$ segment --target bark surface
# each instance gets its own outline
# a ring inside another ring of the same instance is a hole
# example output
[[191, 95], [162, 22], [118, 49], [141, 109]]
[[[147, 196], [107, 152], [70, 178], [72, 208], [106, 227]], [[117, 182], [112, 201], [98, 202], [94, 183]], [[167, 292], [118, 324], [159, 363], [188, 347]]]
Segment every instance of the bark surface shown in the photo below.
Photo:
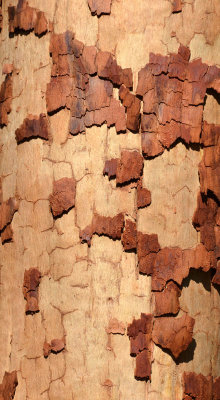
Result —
[[220, 356], [219, 349], [220, 303], [220, 67], [220, 10], [219, 1], [193, 0], [139, 0], [136, 5], [130, 0], [28, 0], [0, 0], [0, 321], [0, 400], [107, 400], [220, 400]]

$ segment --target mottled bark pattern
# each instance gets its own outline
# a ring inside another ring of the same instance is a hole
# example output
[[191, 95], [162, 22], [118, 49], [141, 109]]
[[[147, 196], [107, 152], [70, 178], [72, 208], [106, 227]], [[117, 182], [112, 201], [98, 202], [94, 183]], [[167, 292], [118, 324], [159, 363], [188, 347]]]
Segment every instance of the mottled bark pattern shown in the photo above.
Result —
[[0, 372], [0, 400], [58, 400], [104, 399], [137, 400], [219, 400], [220, 382], [219, 374], [220, 244], [220, 124], [219, 109], [220, 75], [218, 52], [220, 11], [218, 1], [142, 0], [138, 2], [87, 0], [73, 2], [22, 0], [5, 3], [0, 0], [0, 57], [2, 67], [0, 77], [0, 285], [1, 289]]

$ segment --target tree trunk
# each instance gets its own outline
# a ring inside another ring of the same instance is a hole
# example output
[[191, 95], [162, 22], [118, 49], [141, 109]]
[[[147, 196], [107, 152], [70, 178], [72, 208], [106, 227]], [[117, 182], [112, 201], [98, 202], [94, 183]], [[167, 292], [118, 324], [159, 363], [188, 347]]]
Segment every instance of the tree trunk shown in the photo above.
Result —
[[0, 0], [0, 56], [2, 68], [0, 75], [0, 280], [1, 284], [0, 375], [0, 399], [31, 400], [106, 400], [145, 400], [220, 399], [220, 369], [219, 338], [220, 310], [219, 287], [220, 279], [220, 213], [218, 208], [220, 197], [220, 116], [219, 1], [191, 0], [138, 0], [28, 0]]

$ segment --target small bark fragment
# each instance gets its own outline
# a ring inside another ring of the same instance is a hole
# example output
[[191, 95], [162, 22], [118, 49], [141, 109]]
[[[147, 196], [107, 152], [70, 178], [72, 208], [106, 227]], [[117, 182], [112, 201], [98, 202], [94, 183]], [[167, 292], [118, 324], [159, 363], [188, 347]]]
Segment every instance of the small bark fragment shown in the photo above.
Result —
[[24, 140], [36, 137], [39, 137], [43, 139], [48, 140], [49, 136], [49, 131], [48, 122], [45, 114], [40, 114], [40, 116], [39, 117], [30, 115], [23, 121], [23, 123], [15, 132], [17, 143], [23, 142]]
[[143, 188], [142, 185], [142, 178], [140, 178], [139, 182], [138, 180], [137, 191], [137, 206], [138, 208], [142, 208], [146, 207], [151, 204], [151, 193], [147, 188]]
[[174, 282], [170, 281], [162, 292], [155, 292], [155, 310], [154, 312], [155, 316], [161, 316], [167, 314], [177, 314], [180, 308], [179, 300], [180, 294], [181, 296], [181, 291], [178, 287]]
[[99, 77], [104, 78], [109, 80], [115, 85], [119, 86], [123, 84], [124, 86], [128, 88], [132, 88], [133, 83], [132, 76], [132, 70], [129, 68], [123, 69], [119, 66], [118, 66], [116, 61], [113, 57], [111, 53], [107, 52], [103, 52], [101, 51], [97, 53], [96, 61], [97, 69]]
[[154, 320], [152, 338], [155, 344], [159, 345], [163, 348], [170, 350], [176, 360], [182, 352], [187, 349], [189, 345], [192, 341], [193, 335], [193, 329], [195, 320], [186, 314], [180, 318], [170, 317], [165, 317], [159, 318]]
[[[213, 377], [209, 376], [206, 377], [201, 374], [197, 374], [193, 372], [184, 372], [183, 376], [184, 394], [185, 395], [190, 397], [187, 398], [197, 400], [211, 400], [213, 399], [212, 392], [212, 378]], [[184, 399], [186, 398], [185, 396]]]
[[53, 339], [50, 344], [46, 342], [44, 344], [43, 351], [45, 359], [47, 357], [48, 357], [51, 352], [55, 354], [59, 353], [60, 352], [65, 349], [65, 344], [63, 339]]
[[200, 268], [205, 272], [209, 271], [211, 268], [215, 268], [216, 266], [216, 262], [215, 255], [213, 251], [208, 251], [202, 243], [200, 243], [193, 249], [186, 249], [182, 251], [182, 253], [183, 265], [188, 267], [186, 268], [190, 269], [191, 268], [198, 269]]
[[96, 60], [97, 50], [95, 46], [85, 46], [83, 50], [82, 57], [81, 57], [83, 65], [86, 71], [89, 75], [92, 75], [96, 73], [97, 71], [96, 63], [95, 62]]
[[113, 217], [107, 217], [96, 214], [93, 217], [92, 224], [88, 226], [83, 230], [80, 233], [80, 237], [82, 242], [87, 242], [89, 246], [91, 245], [91, 241], [93, 234], [98, 234], [96, 235], [103, 236], [101, 235], [107, 236], [114, 240], [119, 239], [121, 239], [123, 229], [124, 225], [124, 217], [123, 213], [120, 213]]
[[54, 182], [53, 187], [53, 192], [50, 196], [49, 200], [52, 211], [54, 217], [60, 216], [63, 212], [67, 211], [75, 205], [75, 204], [76, 183], [74, 178], [62, 178]]
[[125, 225], [124, 231], [122, 235], [122, 242], [124, 250], [127, 251], [135, 250], [137, 246], [137, 232], [136, 223], [130, 220], [126, 220]]
[[214, 379], [213, 384], [213, 400], [219, 400], [220, 396], [220, 377], [218, 377]]
[[40, 282], [41, 276], [41, 274], [38, 269], [34, 268], [30, 268], [29, 270], [25, 270], [24, 276], [23, 289], [24, 298], [27, 300], [26, 307], [26, 313], [31, 313], [31, 314], [35, 313], [39, 311], [38, 298], [38, 290]]
[[142, 146], [142, 151], [145, 158], [152, 158], [161, 154], [164, 152], [164, 148], [163, 147], [157, 138], [157, 135], [154, 133], [148, 133], [144, 132], [141, 136]]
[[47, 85], [46, 97], [47, 111], [49, 113], [54, 112], [66, 106], [68, 97], [71, 95], [72, 80], [70, 77], [66, 76], [60, 76], [55, 78], [51, 78], [51, 80]]
[[111, 82], [102, 80], [96, 76], [94, 77], [90, 77], [89, 80], [88, 88], [86, 94], [87, 111], [91, 111], [98, 110], [104, 107], [106, 107], [110, 105], [110, 98], [112, 95], [113, 86], [112, 86]]
[[138, 232], [137, 250], [138, 260], [139, 272], [144, 274], [151, 275], [153, 272], [154, 264], [157, 254], [160, 250], [160, 246], [158, 240], [158, 236], [155, 234], [147, 235], [149, 234], [144, 234], [140, 232]]
[[[200, 179], [201, 191], [207, 195], [210, 190], [217, 198], [220, 202], [220, 178], [219, 180], [220, 172], [220, 156], [219, 158], [220, 150], [220, 125], [207, 124], [205, 121], [203, 125], [202, 139], [203, 143], [207, 146], [204, 149], [203, 159], [199, 166], [199, 173]], [[212, 145], [209, 144], [212, 143]]]
[[139, 130], [140, 120], [140, 109], [141, 103], [140, 101], [134, 94], [130, 93], [129, 89], [124, 85], [121, 85], [119, 92], [119, 97], [127, 111], [127, 128], [132, 131], [137, 131]]
[[12, 93], [12, 76], [8, 73], [5, 78], [5, 79], [1, 85], [0, 94], [0, 127], [6, 126], [8, 123], [8, 115], [11, 111]]
[[152, 290], [161, 291], [165, 288], [166, 284], [170, 279], [181, 285], [183, 279], [188, 276], [189, 270], [189, 265], [183, 265], [182, 254], [182, 250], [178, 248], [164, 248], [159, 251], [156, 255], [153, 267], [152, 278]]
[[138, 76], [138, 84], [136, 92], [136, 94], [142, 97], [150, 90], [154, 89], [155, 87], [155, 78], [153, 74], [149, 65], [147, 65], [139, 71]]
[[143, 314], [142, 312], [140, 320], [135, 320], [128, 326], [127, 333], [130, 339], [130, 354], [136, 356], [136, 368], [134, 374], [136, 378], [143, 378], [147, 379], [151, 377], [152, 348], [152, 339], [153, 319], [153, 315], [149, 314]]
[[11, 198], [1, 204], [0, 207], [0, 231], [1, 231], [11, 222], [15, 212], [18, 210], [18, 203], [17, 199], [13, 198]]
[[115, 126], [117, 133], [121, 132], [126, 130], [126, 117], [125, 108], [121, 105], [120, 101], [113, 98], [111, 98], [110, 101], [110, 105], [106, 107], [104, 107], [98, 110], [92, 111], [87, 112], [85, 116], [84, 123], [86, 127], [90, 127], [94, 125], [100, 126], [104, 123], [107, 123], [108, 128], [109, 127], [115, 125]]
[[3, 400], [9, 400], [14, 398], [17, 385], [18, 385], [17, 375], [17, 371], [14, 371], [10, 372], [5, 372], [2, 382], [0, 385], [0, 399]]
[[103, 14], [110, 14], [111, 10], [111, 6], [112, 0], [88, 0], [88, 4], [92, 14], [97, 14], [95, 15], [99, 16]]
[[113, 239], [120, 239], [121, 237], [124, 224], [124, 217], [123, 213], [121, 213], [112, 218], [100, 216], [96, 214], [93, 218], [93, 232], [99, 235], [104, 235], [108, 236]]
[[37, 14], [36, 22], [34, 27], [34, 31], [37, 36], [41, 36], [43, 34], [47, 32], [48, 28], [48, 22], [46, 18], [44, 13], [42, 11], [38, 11]]
[[210, 251], [215, 250], [216, 245], [216, 241], [214, 228], [215, 224], [215, 219], [217, 212], [218, 207], [215, 200], [200, 194], [199, 193], [197, 201], [197, 208], [193, 216], [193, 223], [197, 230], [200, 231], [201, 239], [201, 243], [203, 243], [207, 250]]
[[148, 350], [144, 350], [138, 354], [136, 358], [136, 365], [135, 374], [134, 374], [136, 378], [145, 379], [150, 379], [151, 375], [151, 354]]
[[177, 13], [182, 11], [182, 0], [173, 0], [172, 7], [172, 13]]
[[105, 165], [103, 171], [103, 175], [108, 175], [108, 177], [109, 179], [117, 177], [116, 176], [116, 175], [118, 159], [110, 159], [112, 160], [107, 160], [105, 163]]
[[119, 184], [123, 184], [133, 180], [137, 180], [140, 178], [143, 168], [143, 158], [141, 154], [137, 151], [128, 151], [124, 150], [121, 154], [121, 158], [119, 159], [117, 164], [116, 179], [116, 183]]
[[21, 31], [29, 32], [34, 30], [35, 34], [39, 36], [47, 32], [49, 28], [49, 25], [44, 13], [35, 8], [29, 6], [27, 1], [18, 2], [17, 7], [13, 6], [8, 7], [9, 23], [9, 33], [15, 33]]

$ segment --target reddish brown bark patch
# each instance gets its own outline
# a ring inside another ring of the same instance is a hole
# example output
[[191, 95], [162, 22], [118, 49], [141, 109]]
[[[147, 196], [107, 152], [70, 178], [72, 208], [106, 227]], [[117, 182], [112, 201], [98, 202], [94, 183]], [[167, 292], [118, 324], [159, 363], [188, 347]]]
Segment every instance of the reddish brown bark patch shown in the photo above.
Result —
[[0, 385], [0, 399], [3, 400], [9, 400], [14, 398], [17, 385], [18, 385], [17, 374], [16, 370], [11, 372], [5, 372], [2, 382]]
[[172, 13], [177, 13], [182, 11], [182, 1], [180, 0], [173, 0], [172, 5]]
[[86, 72], [90, 75], [92, 75], [96, 73], [97, 72], [96, 59], [97, 54], [97, 50], [95, 46], [85, 46], [83, 50], [82, 57], [81, 56], [82, 63], [84, 67]]
[[132, 88], [133, 84], [132, 71], [130, 68], [123, 69], [119, 66], [118, 65], [115, 59], [113, 58], [112, 54], [108, 52], [104, 52], [100, 51], [97, 55], [96, 60], [97, 69], [99, 77], [104, 78], [109, 80], [115, 85], [119, 86], [123, 84], [124, 86], [128, 88]]
[[151, 235], [140, 233], [142, 232], [138, 232], [137, 250], [138, 260], [139, 272], [145, 274], [150, 275], [153, 273], [153, 269], [156, 256], [160, 249], [160, 246], [158, 240], [158, 236], [155, 234], [149, 234]]
[[135, 250], [137, 247], [137, 232], [136, 223], [130, 220], [126, 220], [125, 225], [124, 231], [122, 235], [122, 241], [123, 247], [125, 251]]
[[34, 268], [30, 268], [29, 270], [25, 270], [23, 286], [23, 291], [24, 297], [27, 301], [26, 306], [26, 313], [31, 313], [31, 314], [35, 313], [39, 311], [38, 296], [38, 290], [40, 282], [41, 276], [41, 275], [38, 269]]
[[55, 217], [62, 215], [62, 213], [67, 211], [75, 205], [75, 204], [76, 183], [74, 178], [62, 178], [54, 182], [53, 187], [53, 192], [50, 196], [49, 200], [53, 215]]
[[216, 242], [214, 229], [215, 225], [215, 220], [217, 213], [218, 208], [217, 204], [215, 200], [206, 196], [199, 194], [197, 201], [197, 208], [194, 214], [193, 219], [193, 223], [196, 228], [196, 230], [200, 231], [201, 239], [201, 243], [203, 243], [207, 250], [210, 251], [215, 250]]
[[60, 76], [55, 78], [51, 78], [51, 81], [47, 84], [46, 99], [47, 109], [48, 113], [54, 112], [62, 108], [66, 107], [68, 97], [71, 95], [72, 80], [70, 77], [66, 76]]
[[218, 378], [214, 379], [213, 384], [213, 400], [219, 400], [220, 396], [220, 377], [216, 377]]
[[172, 280], [181, 285], [183, 278], [188, 277], [189, 269], [188, 265], [183, 265], [182, 256], [182, 250], [178, 248], [164, 248], [156, 254], [155, 261], [153, 266], [152, 279], [152, 290], [159, 291], [164, 289], [167, 281]]
[[122, 234], [122, 232], [124, 225], [124, 217], [123, 213], [121, 213], [112, 218], [110, 217], [104, 217], [96, 214], [93, 218], [93, 232], [99, 235], [103, 235], [108, 236], [113, 239], [120, 239]]
[[123, 213], [120, 213], [113, 217], [108, 217], [102, 216], [95, 214], [93, 217], [92, 224], [90, 225], [80, 232], [80, 237], [82, 242], [87, 242], [89, 246], [91, 245], [91, 241], [93, 234], [96, 234], [100, 236], [104, 235], [114, 240], [119, 239], [121, 239], [123, 229], [124, 225], [124, 217]]
[[153, 158], [163, 153], [164, 151], [164, 149], [162, 145], [157, 138], [157, 137], [156, 133], [146, 132], [141, 133], [142, 150], [144, 157], [149, 158]]
[[152, 337], [154, 343], [162, 347], [162, 348], [170, 350], [173, 355], [175, 359], [184, 351], [188, 348], [189, 344], [192, 342], [193, 334], [193, 329], [195, 320], [186, 314], [180, 318], [170, 317], [163, 317], [155, 319], [154, 321]]
[[208, 124], [205, 120], [203, 124], [202, 136], [201, 140], [205, 147], [204, 150], [203, 159], [199, 166], [199, 174], [200, 178], [201, 192], [207, 195], [209, 190], [213, 193], [220, 202], [220, 178], [219, 180], [220, 172], [220, 125]]
[[130, 93], [129, 89], [124, 85], [121, 85], [119, 92], [119, 96], [121, 101], [127, 112], [127, 128], [132, 131], [139, 131], [140, 119], [140, 108], [141, 104], [140, 99], [137, 98], [134, 94]]
[[[118, 85], [123, 83], [128, 86], [132, 86], [132, 73], [130, 69], [123, 69], [117, 65], [116, 61], [110, 53], [102, 52], [98, 52], [94, 46], [84, 46], [83, 43], [76, 40], [71, 32], [68, 31], [63, 34], [54, 34], [51, 36], [50, 51], [53, 63], [51, 74], [51, 82], [47, 85], [46, 100], [48, 113], [53, 113], [58, 111], [63, 108], [70, 108], [71, 114], [69, 129], [70, 133], [75, 135], [85, 131], [86, 127], [90, 127], [94, 125], [99, 126], [106, 122], [109, 127], [115, 125], [116, 131], [121, 132], [126, 130], [126, 118], [125, 107], [121, 105], [120, 101], [113, 98], [112, 94], [113, 90], [113, 84]], [[97, 71], [99, 75], [95, 75]]]
[[17, 199], [13, 198], [9, 198], [7, 201], [3, 202], [0, 206], [0, 231], [1, 231], [11, 222], [15, 212], [18, 210], [18, 204]]
[[143, 350], [143, 351], [137, 354], [136, 361], [136, 365], [135, 372], [134, 374], [137, 379], [150, 379], [151, 375], [151, 353], [147, 350]]
[[97, 76], [89, 76], [95, 74], [97, 70], [96, 60], [98, 56], [96, 48], [92, 46], [87, 47], [80, 42], [76, 40], [71, 32], [67, 31], [65, 34], [57, 35], [52, 35], [50, 47], [50, 51], [52, 55], [53, 64], [51, 76], [51, 81], [47, 87], [47, 109], [49, 113], [53, 113], [65, 107], [71, 110], [70, 128], [70, 133], [74, 135], [85, 131], [85, 127], [107, 123], [108, 126], [115, 125], [117, 132], [126, 129], [126, 120], [125, 109], [121, 106], [119, 101], [112, 98], [112, 92], [113, 86], [110, 81], [101, 79]]
[[48, 140], [49, 136], [49, 131], [48, 122], [45, 114], [40, 114], [40, 116], [39, 117], [30, 115], [23, 121], [23, 123], [15, 132], [17, 143], [23, 142], [24, 140], [36, 137], [38, 138], [39, 137], [43, 139]]
[[121, 158], [118, 160], [116, 174], [116, 183], [119, 184], [123, 184], [134, 180], [138, 180], [140, 178], [143, 168], [143, 158], [141, 154], [137, 151], [129, 151], [125, 150], [121, 152]]
[[149, 65], [148, 64], [138, 72], [138, 83], [136, 92], [137, 94], [138, 95], [143, 97], [146, 93], [153, 89], [154, 91], [155, 87], [155, 78]]
[[177, 314], [180, 308], [179, 300], [180, 294], [181, 296], [181, 291], [175, 283], [171, 281], [171, 283], [170, 281], [162, 292], [155, 292], [155, 310], [154, 312], [155, 316], [161, 316], [167, 314]]
[[109, 179], [115, 177], [116, 177], [116, 183], [122, 185], [120, 184], [125, 184], [131, 181], [135, 181], [139, 180], [142, 173], [143, 167], [143, 158], [141, 154], [137, 151], [129, 151], [125, 150], [121, 152], [121, 159], [115, 159], [107, 160], [104, 167], [103, 174], [108, 175]]
[[128, 326], [127, 333], [130, 339], [130, 351], [131, 355], [136, 355], [136, 363], [135, 376], [136, 378], [147, 379], [151, 377], [152, 348], [152, 339], [153, 317], [151, 314], [142, 314], [139, 320], [134, 319], [132, 323]]
[[189, 398], [189, 399], [200, 400], [211, 400], [215, 397], [212, 396], [212, 377], [210, 376], [206, 377], [201, 374], [197, 374], [193, 372], [184, 372], [183, 376], [184, 394], [186, 396], [190, 396], [188, 397], [184, 397], [184, 399]]
[[204, 245], [200, 243], [201, 244], [197, 245], [195, 249], [189, 249], [183, 250], [182, 254], [183, 260], [183, 265], [186, 266], [188, 269], [192, 268], [197, 269], [201, 268], [205, 273], [211, 269], [216, 267], [216, 262], [215, 255], [214, 251], [207, 251], [207, 250]]
[[151, 193], [147, 188], [143, 188], [142, 185], [142, 178], [140, 178], [139, 182], [138, 180], [137, 191], [137, 207], [139, 208], [143, 208], [149, 206], [151, 203]]
[[65, 349], [65, 344], [63, 339], [53, 339], [50, 344], [46, 342], [45, 341], [43, 349], [44, 357], [48, 357], [51, 352], [55, 354], [59, 353], [60, 352]]
[[[150, 54], [150, 63], [140, 70], [138, 77], [137, 95], [143, 97], [143, 113], [141, 117], [142, 141], [142, 150], [145, 157], [149, 158], [154, 157], [162, 153], [166, 147], [168, 150], [179, 138], [186, 143], [200, 143], [200, 136], [202, 124], [203, 107], [207, 88], [214, 86], [218, 87], [218, 83], [220, 71], [217, 67], [211, 69], [199, 60], [195, 60], [189, 63], [190, 55], [190, 49], [180, 44], [178, 54], [173, 54], [164, 57], [160, 55]], [[177, 0], [175, 3], [175, 12], [181, 11], [181, 2]], [[213, 179], [213, 189], [217, 182], [217, 178], [208, 178], [209, 180]], [[216, 169], [216, 161], [213, 161], [213, 169]]]
[[0, 94], [0, 127], [6, 126], [8, 123], [8, 115], [11, 111], [12, 94], [12, 77], [10, 74], [6, 75], [5, 79], [1, 85]]
[[103, 14], [110, 14], [111, 10], [111, 6], [112, 0], [88, 0], [88, 4], [92, 14], [97, 14], [95, 15], [99, 16]]
[[22, 31], [27, 32], [34, 30], [34, 33], [39, 36], [46, 33], [49, 29], [49, 25], [44, 13], [35, 8], [29, 6], [27, 1], [18, 2], [17, 7], [13, 6], [8, 7], [9, 25], [9, 32], [10, 34], [22, 32]]
[[107, 123], [108, 128], [109, 127], [115, 125], [115, 126], [117, 133], [122, 132], [126, 130], [126, 117], [125, 108], [121, 105], [119, 101], [111, 97], [110, 101], [110, 105], [108, 107], [104, 107], [98, 110], [92, 111], [87, 111], [85, 116], [84, 123], [85, 127], [90, 127], [94, 125], [100, 126], [104, 123]]
[[86, 94], [86, 99], [87, 109], [88, 111], [92, 111], [100, 109], [104, 107], [108, 107], [110, 104], [110, 98], [112, 94], [113, 87], [111, 82], [102, 80], [96, 76], [94, 77], [90, 77], [89, 80], [88, 88]]

